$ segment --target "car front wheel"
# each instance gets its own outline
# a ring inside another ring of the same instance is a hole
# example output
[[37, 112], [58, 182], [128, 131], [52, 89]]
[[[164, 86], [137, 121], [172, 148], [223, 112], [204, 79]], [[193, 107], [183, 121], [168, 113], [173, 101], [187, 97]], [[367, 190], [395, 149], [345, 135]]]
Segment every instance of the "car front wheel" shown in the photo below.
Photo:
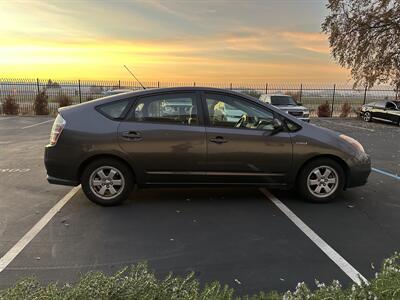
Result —
[[82, 188], [87, 198], [97, 204], [105, 206], [111, 206], [120, 204], [129, 197], [130, 194], [134, 185], [132, 173], [128, 166], [122, 162], [112, 159], [99, 159], [89, 164], [85, 169], [82, 175], [81, 182]]
[[370, 122], [372, 119], [371, 113], [369, 112], [365, 112], [363, 116], [363, 120], [367, 122]]
[[343, 190], [345, 183], [345, 173], [342, 167], [334, 160], [327, 158], [320, 159], [317, 159], [304, 166], [299, 175], [298, 180], [298, 187], [303, 197], [304, 198], [309, 201], [319, 203], [324, 203], [333, 200]]

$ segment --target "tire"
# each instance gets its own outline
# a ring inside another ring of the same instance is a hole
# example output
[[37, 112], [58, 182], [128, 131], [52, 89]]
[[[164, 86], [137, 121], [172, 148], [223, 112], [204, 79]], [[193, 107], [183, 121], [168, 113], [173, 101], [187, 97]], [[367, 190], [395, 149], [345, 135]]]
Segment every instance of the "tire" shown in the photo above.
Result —
[[118, 160], [104, 158], [106, 159], [99, 159], [92, 162], [86, 167], [81, 176], [81, 184], [84, 192], [88, 199], [97, 204], [104, 206], [112, 206], [119, 205], [129, 197], [134, 185], [134, 180], [132, 172], [126, 164]]
[[365, 112], [363, 116], [363, 120], [367, 122], [371, 122], [372, 121], [372, 117], [371, 113], [367, 111], [368, 112]]
[[[333, 160], [328, 158], [319, 158], [307, 163], [300, 171], [298, 177], [297, 186], [303, 198], [308, 201], [316, 203], [326, 203], [331, 201], [337, 197], [344, 189], [346, 178], [345, 172], [340, 164]], [[318, 170], [319, 170], [320, 177], [318, 175]]]

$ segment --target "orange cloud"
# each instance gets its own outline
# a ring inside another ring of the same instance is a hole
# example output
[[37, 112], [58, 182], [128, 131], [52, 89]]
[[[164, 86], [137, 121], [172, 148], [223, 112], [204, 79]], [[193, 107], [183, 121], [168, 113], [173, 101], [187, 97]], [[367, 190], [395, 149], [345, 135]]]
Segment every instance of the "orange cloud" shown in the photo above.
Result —
[[328, 43], [328, 39], [326, 35], [321, 33], [297, 32], [283, 32], [279, 34], [289, 43], [293, 44], [295, 47], [306, 50], [319, 53], [324, 53], [326, 54], [330, 52]]

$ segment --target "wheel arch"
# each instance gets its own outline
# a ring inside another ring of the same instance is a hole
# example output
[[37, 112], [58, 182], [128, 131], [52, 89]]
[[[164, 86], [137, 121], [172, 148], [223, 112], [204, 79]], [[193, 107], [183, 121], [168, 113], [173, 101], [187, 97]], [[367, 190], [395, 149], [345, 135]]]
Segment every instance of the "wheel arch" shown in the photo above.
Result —
[[137, 175], [131, 164], [125, 159], [117, 155], [113, 154], [97, 154], [86, 158], [84, 161], [83, 160], [79, 166], [78, 171], [78, 178], [80, 182], [84, 169], [91, 163], [96, 160], [101, 159], [112, 159], [117, 160], [123, 163], [128, 166], [128, 167], [131, 171], [134, 179], [136, 180]]
[[297, 185], [297, 181], [298, 182], [301, 170], [309, 163], [313, 161], [318, 159], [322, 159], [326, 158], [331, 159], [338, 163], [342, 168], [345, 174], [345, 183], [344, 188], [345, 190], [348, 185], [348, 181], [350, 176], [350, 169], [346, 162], [341, 158], [338, 156], [330, 154], [323, 154], [311, 157], [305, 161], [301, 164], [297, 171], [295, 181]]

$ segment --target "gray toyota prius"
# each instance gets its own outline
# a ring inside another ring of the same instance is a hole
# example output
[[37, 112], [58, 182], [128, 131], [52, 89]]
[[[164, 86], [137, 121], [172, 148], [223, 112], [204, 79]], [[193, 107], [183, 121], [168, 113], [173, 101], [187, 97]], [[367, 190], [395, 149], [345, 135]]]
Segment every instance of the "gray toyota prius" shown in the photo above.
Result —
[[123, 93], [60, 109], [51, 131], [50, 142], [45, 148], [45, 164], [47, 171], [47, 178], [50, 183], [75, 186], [81, 184], [84, 192], [89, 199], [100, 205], [116, 205], [127, 199], [135, 184], [139, 187], [225, 185], [247, 185], [286, 189], [295, 188], [305, 199], [315, 202], [327, 202], [333, 199], [346, 188], [365, 185], [371, 169], [370, 159], [359, 142], [348, 136], [303, 122], [281, 111], [273, 106], [246, 95], [221, 89], [193, 87], [176, 88], [154, 89]]

